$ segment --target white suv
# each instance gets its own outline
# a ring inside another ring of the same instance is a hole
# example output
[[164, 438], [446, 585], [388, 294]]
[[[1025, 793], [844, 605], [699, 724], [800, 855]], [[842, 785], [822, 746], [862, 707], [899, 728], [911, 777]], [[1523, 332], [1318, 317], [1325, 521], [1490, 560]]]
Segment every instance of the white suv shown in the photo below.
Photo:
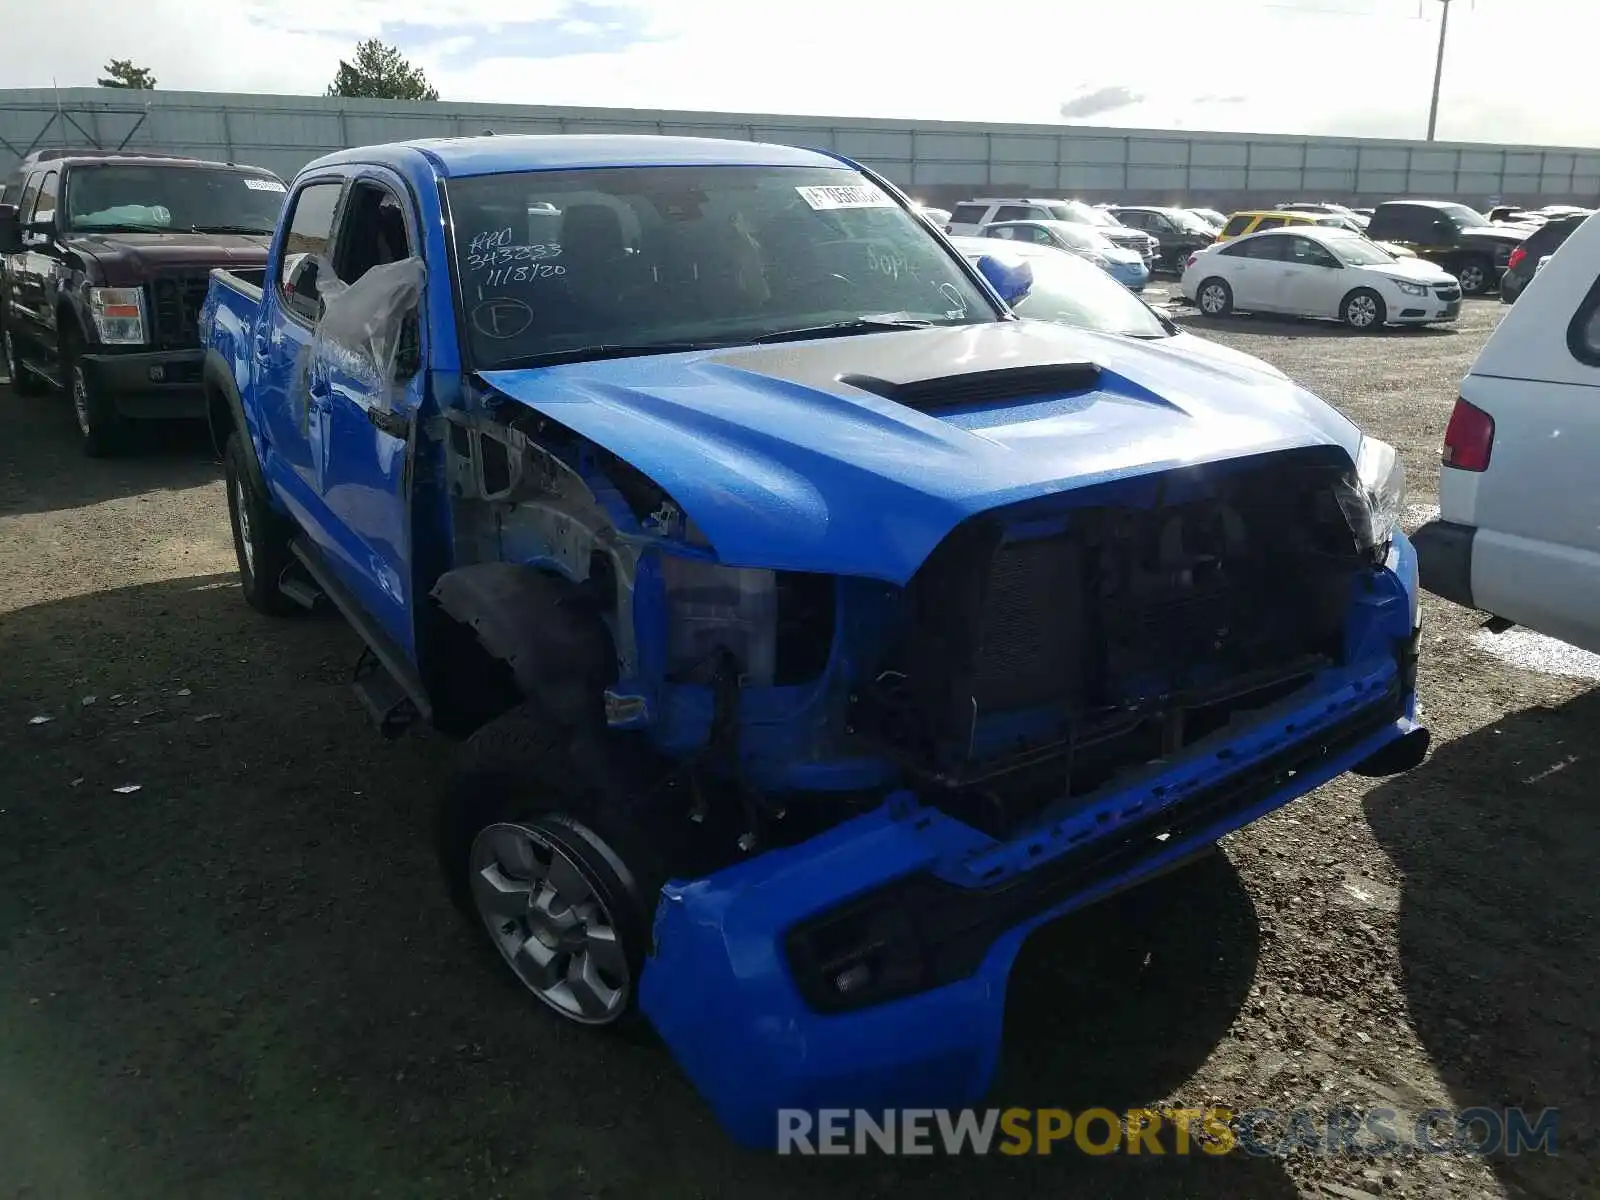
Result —
[[1145, 232], [1124, 226], [1110, 213], [1074, 200], [1027, 198], [980, 198], [957, 204], [945, 231], [952, 236], [979, 236], [986, 225], [1006, 221], [1063, 221], [1089, 225], [1115, 245], [1138, 252], [1149, 267], [1159, 248], [1158, 240]]
[[1500, 618], [1499, 625], [1515, 624], [1600, 653], [1600, 488], [1594, 471], [1600, 448], [1600, 218], [1590, 216], [1538, 270], [1492, 334], [1459, 388], [1459, 397], [1445, 433], [1439, 488], [1440, 515], [1413, 535], [1423, 588], [1437, 596]]

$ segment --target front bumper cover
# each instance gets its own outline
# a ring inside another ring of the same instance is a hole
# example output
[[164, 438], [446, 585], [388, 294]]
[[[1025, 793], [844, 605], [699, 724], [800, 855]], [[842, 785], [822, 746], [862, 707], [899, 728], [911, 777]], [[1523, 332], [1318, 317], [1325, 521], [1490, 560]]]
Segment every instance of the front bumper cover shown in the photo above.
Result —
[[188, 419], [205, 417], [205, 403], [202, 382], [203, 350], [181, 350], [92, 353], [84, 356], [84, 365], [91, 384], [114, 405], [120, 415], [134, 419]]
[[[997, 1069], [1008, 974], [1023, 941], [1040, 925], [1153, 876], [1349, 769], [1380, 773], [1421, 758], [1427, 736], [1416, 720], [1416, 562], [1406, 538], [1397, 537], [1388, 572], [1356, 604], [1351, 665], [1329, 669], [1246, 731], [1196, 756], [1050, 818], [1009, 842], [997, 843], [904, 792], [893, 793], [879, 808], [799, 845], [768, 852], [707, 877], [664, 887], [654, 922], [652, 950], [639, 981], [641, 1008], [734, 1139], [753, 1147], [772, 1148], [783, 1109], [963, 1108], [981, 1101]], [[837, 982], [862, 956], [839, 958], [816, 932], [862, 915], [879, 988], [845, 996]]]

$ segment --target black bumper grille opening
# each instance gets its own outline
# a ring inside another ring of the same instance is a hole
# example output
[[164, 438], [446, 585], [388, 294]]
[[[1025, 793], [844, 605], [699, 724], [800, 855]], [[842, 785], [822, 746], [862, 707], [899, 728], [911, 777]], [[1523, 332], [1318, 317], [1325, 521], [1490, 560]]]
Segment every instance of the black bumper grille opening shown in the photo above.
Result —
[[155, 344], [159, 350], [183, 350], [200, 348], [199, 318], [209, 286], [208, 274], [158, 277], [151, 284], [153, 318], [155, 327]]
[[1037, 539], [1000, 547], [988, 575], [988, 594], [980, 624], [973, 694], [980, 712], [1025, 708], [1048, 703], [1060, 696], [1081, 673], [1083, 650], [1080, 634], [1083, 569], [1081, 546], [1065, 536]]

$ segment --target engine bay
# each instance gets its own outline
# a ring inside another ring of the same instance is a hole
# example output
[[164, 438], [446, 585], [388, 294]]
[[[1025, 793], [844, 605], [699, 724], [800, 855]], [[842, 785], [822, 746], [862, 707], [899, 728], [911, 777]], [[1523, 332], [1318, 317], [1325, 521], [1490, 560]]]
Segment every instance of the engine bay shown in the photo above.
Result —
[[668, 806], [740, 853], [809, 836], [876, 803], [888, 787], [903, 786], [981, 831], [1001, 839], [1051, 806], [1074, 803], [1115, 781], [1170, 761], [1306, 686], [1318, 670], [1342, 663], [1354, 587], [1366, 567], [1347, 507], [1350, 463], [1336, 447], [1317, 447], [1164, 472], [982, 513], [954, 527], [903, 588], [867, 579], [723, 566], [665, 494], [619, 461], [542, 421], [536, 427], [457, 429], [452, 450], [458, 556], [525, 563], [566, 577], [607, 630], [618, 661], [603, 709], [611, 730], [656, 759]]

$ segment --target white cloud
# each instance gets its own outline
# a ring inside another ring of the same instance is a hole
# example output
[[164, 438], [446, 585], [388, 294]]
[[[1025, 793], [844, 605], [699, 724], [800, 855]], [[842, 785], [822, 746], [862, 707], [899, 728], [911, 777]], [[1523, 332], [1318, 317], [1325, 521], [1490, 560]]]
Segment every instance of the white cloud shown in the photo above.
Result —
[[[503, 0], [250, 0], [228, 8], [186, 0], [145, 0], [136, 8], [91, 0], [0, 0], [7, 12], [0, 47], [0, 80], [20, 87], [90, 84], [107, 58], [130, 58], [153, 69], [163, 89], [320, 93], [357, 39], [406, 28], [406, 51], [449, 100], [1016, 122], [1059, 122], [1062, 103], [1092, 93], [1137, 95], [1137, 102], [1082, 118], [1090, 123], [1140, 127], [1420, 137], [1425, 129], [1437, 33], [1437, 5], [1409, 0], [1212, 0], [1199, 8], [1183, 0], [1114, 0], [1029, 6], [1019, 20], [994, 20], [964, 5], [961, 21], [944, 20], [941, 5], [906, 0], [733, 3], [729, 0], [527, 1], [509, 9]], [[1509, 48], [1525, 44], [1529, 30], [1568, 27], [1569, 0], [1481, 0], [1454, 6], [1439, 125], [1441, 139], [1600, 145], [1600, 112], [1587, 94], [1592, 52], [1585, 37], [1538, 38], [1539, 70], [1518, 72], [1513, 89], [1499, 83]], [[609, 53], [531, 56], [518, 26], [539, 19], [573, 38], [617, 38], [641, 24], [652, 39]]]

